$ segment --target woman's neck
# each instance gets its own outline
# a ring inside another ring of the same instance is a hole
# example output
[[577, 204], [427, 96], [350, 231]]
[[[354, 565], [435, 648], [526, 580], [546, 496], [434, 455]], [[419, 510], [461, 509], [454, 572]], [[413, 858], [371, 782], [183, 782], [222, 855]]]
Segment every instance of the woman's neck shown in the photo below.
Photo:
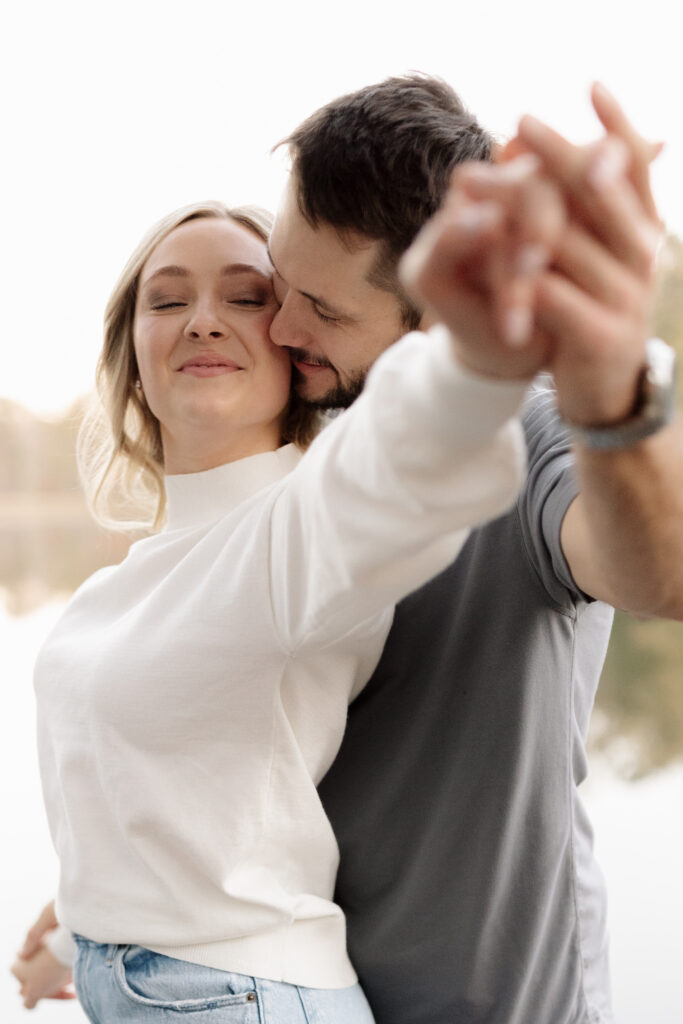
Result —
[[267, 427], [259, 425], [252, 430], [244, 429], [229, 435], [192, 437], [185, 434], [182, 438], [172, 437], [162, 428], [162, 437], [165, 473], [169, 475], [178, 475], [201, 472], [255, 455], [275, 450], [282, 445], [280, 425], [274, 424]]

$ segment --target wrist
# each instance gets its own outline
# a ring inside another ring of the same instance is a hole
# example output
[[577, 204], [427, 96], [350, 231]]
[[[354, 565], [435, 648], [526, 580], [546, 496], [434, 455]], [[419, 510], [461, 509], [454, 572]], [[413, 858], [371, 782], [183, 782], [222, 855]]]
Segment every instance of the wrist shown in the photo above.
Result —
[[514, 358], [496, 358], [495, 354], [483, 353], [464, 346], [453, 332], [449, 330], [454, 357], [458, 365], [464, 370], [477, 378], [504, 383], [526, 385], [530, 384], [539, 371], [540, 361], [536, 351], [514, 353]]
[[634, 385], [634, 395], [627, 413], [616, 421], [588, 423], [572, 421], [571, 417], [564, 416], [577, 443], [591, 449], [608, 451], [629, 447], [659, 431], [673, 420], [676, 410], [676, 358], [674, 350], [660, 339], [654, 338], [647, 341], [645, 359]]

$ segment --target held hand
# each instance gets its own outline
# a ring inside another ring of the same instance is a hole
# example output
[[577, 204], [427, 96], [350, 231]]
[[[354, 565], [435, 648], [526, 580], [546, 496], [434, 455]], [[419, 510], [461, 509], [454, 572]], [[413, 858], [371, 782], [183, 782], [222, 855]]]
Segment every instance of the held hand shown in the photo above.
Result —
[[19, 956], [11, 968], [11, 972], [20, 984], [20, 994], [27, 1009], [33, 1009], [42, 998], [47, 998], [63, 1000], [75, 998], [75, 993], [67, 987], [72, 981], [72, 972], [70, 967], [65, 966], [56, 959], [49, 949], [43, 947], [36, 950], [29, 959]]
[[20, 958], [29, 959], [43, 946], [43, 940], [46, 934], [59, 926], [55, 910], [55, 904], [54, 900], [44, 906], [37, 919], [29, 929], [27, 933], [22, 947], [18, 954]]
[[626, 419], [634, 406], [638, 378], [644, 361], [646, 339], [650, 335], [655, 283], [654, 266], [661, 229], [649, 183], [649, 164], [662, 147], [645, 142], [631, 126], [616, 102], [602, 86], [593, 89], [594, 107], [608, 131], [606, 138], [590, 146], [576, 147], [535, 119], [524, 117], [520, 123], [520, 142], [542, 160], [545, 170], [561, 187], [573, 215], [556, 253], [553, 269], [542, 278], [537, 291], [537, 322], [553, 339], [550, 367], [554, 374], [561, 414], [574, 423], [597, 426]]
[[538, 280], [552, 258], [565, 222], [565, 210], [558, 188], [541, 175], [538, 160], [526, 156], [501, 168], [477, 164], [462, 165], [455, 173], [445, 205], [420, 233], [402, 261], [401, 275], [407, 289], [448, 327], [456, 340], [459, 359], [476, 372], [493, 377], [531, 379], [548, 359], [548, 338], [534, 327], [533, 316]]

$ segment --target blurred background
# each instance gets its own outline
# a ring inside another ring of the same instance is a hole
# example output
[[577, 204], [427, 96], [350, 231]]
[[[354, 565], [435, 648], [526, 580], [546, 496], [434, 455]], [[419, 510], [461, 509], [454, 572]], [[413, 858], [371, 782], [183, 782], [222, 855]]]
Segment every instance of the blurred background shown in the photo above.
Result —
[[[0, 959], [8, 966], [26, 928], [55, 887], [56, 866], [43, 817], [34, 745], [32, 667], [37, 648], [74, 588], [94, 569], [124, 556], [127, 539], [103, 533], [88, 521], [72, 455], [79, 418], [93, 378], [105, 300], [127, 256], [151, 222], [179, 205], [207, 198], [275, 207], [287, 168], [269, 149], [313, 109], [340, 93], [412, 68], [443, 76], [500, 141], [513, 134], [519, 115], [531, 111], [578, 142], [598, 134], [587, 91], [597, 77], [616, 93], [644, 134], [667, 142], [654, 170], [655, 193], [668, 229], [659, 269], [659, 294], [654, 331], [683, 351], [683, 145], [679, 109], [683, 80], [675, 18], [669, 0], [650, 0], [646, 8], [626, 10], [617, 2], [578, 0], [568, 9], [529, 0], [475, 6], [424, 0], [415, 8], [386, 0], [327, 7], [310, 2], [239, 7], [207, 0], [97, 4], [66, 0], [58, 5], [38, 1], [5, 10], [0, 38], [0, 83], [4, 100], [0, 262], [3, 336], [0, 375], [0, 737], [4, 832], [0, 865]], [[610, 893], [615, 1002], [619, 1024], [680, 1024], [683, 1014], [680, 956], [683, 940], [683, 625], [642, 621], [618, 614], [593, 720], [590, 777], [583, 787]], [[14, 982], [0, 965], [0, 1020], [24, 1020]], [[83, 1016], [75, 1004], [43, 1004], [33, 1014], [40, 1021], [82, 1022]]]

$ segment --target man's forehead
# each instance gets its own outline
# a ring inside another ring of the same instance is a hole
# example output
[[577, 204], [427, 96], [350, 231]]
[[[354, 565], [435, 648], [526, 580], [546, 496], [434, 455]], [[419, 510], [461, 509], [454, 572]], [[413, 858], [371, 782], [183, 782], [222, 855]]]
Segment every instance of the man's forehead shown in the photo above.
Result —
[[372, 297], [373, 288], [367, 279], [377, 259], [378, 243], [370, 239], [341, 234], [335, 227], [326, 223], [312, 225], [301, 212], [292, 190], [286, 192], [277, 214], [269, 242], [269, 252], [274, 268], [288, 286], [319, 301], [323, 296], [329, 309], [347, 297], [347, 302], [356, 300], [366, 302]]
[[[302, 273], [300, 268], [294, 268], [294, 273], [287, 272], [287, 276], [278, 269], [278, 263], [272, 254], [269, 243], [268, 248], [268, 254], [272, 263], [276, 278], [280, 278], [287, 286], [295, 290], [328, 313], [336, 317], [353, 319], [354, 315], [345, 307], [338, 305], [336, 301], [326, 295], [324, 290], [309, 290], [304, 286], [307, 282], [312, 289], [316, 289], [316, 281], [307, 275], [304, 268]], [[337, 287], [336, 292], [342, 290]]]

